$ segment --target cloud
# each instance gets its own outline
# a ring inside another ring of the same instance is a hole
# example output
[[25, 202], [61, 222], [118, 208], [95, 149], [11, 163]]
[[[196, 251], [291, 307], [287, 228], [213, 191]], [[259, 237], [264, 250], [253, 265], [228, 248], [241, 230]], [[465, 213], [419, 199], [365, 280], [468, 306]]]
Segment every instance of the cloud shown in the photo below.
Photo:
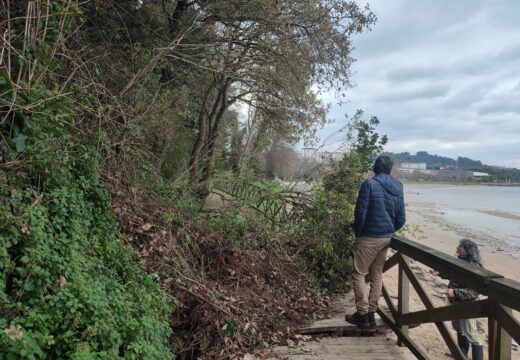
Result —
[[[434, 151], [447, 156], [466, 156], [492, 164], [520, 167], [518, 156], [520, 152], [520, 100], [520, 47], [517, 40], [520, 36], [520, 23], [516, 20], [520, 9], [520, 0], [506, 0], [499, 2], [472, 0], [421, 2], [410, 0], [372, 0], [369, 4], [378, 17], [378, 22], [370, 32], [358, 36], [352, 41], [356, 47], [352, 55], [359, 60], [353, 64], [353, 81], [358, 85], [346, 93], [350, 101], [340, 106], [333, 104], [329, 116], [337, 121], [320, 131], [320, 138], [325, 138], [345, 124], [345, 113], [352, 114], [358, 108], [364, 109], [367, 117], [377, 115], [381, 121], [379, 130], [390, 137], [389, 150], [414, 152], [422, 150]], [[324, 99], [331, 100], [330, 95], [324, 95]]]
[[520, 115], [520, 103], [517, 98], [516, 101], [512, 99], [501, 99], [486, 103], [479, 107], [478, 113], [482, 115], [491, 114], [516, 114]]
[[451, 86], [444, 84], [427, 84], [425, 85], [421, 85], [417, 87], [411, 87], [403, 89], [391, 89], [389, 93], [381, 94], [375, 97], [374, 101], [384, 102], [405, 101], [409, 101], [417, 99], [429, 99], [439, 97], [443, 97], [447, 95]]
[[401, 82], [423, 80], [437, 79], [441, 78], [446, 75], [446, 70], [432, 65], [416, 65], [418, 66], [395, 67], [389, 70], [386, 77], [388, 81], [393, 82]]

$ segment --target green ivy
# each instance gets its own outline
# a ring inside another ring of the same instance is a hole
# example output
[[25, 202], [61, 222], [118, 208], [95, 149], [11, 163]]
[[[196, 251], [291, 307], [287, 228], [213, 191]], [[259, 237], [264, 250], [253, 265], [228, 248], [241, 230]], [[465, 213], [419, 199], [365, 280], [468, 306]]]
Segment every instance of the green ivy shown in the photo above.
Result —
[[174, 308], [152, 275], [147, 275], [132, 249], [120, 241], [115, 217], [111, 209], [110, 195], [99, 179], [97, 169], [98, 160], [95, 148], [68, 134], [67, 125], [73, 123], [72, 114], [75, 102], [44, 88], [18, 90], [15, 106], [4, 105], [13, 99], [9, 91], [12, 85], [6, 73], [0, 73], [0, 92], [3, 96], [0, 108], [4, 120], [0, 125], [2, 144], [2, 162], [16, 159], [25, 165], [5, 174], [9, 186], [0, 188], [0, 353], [4, 359], [170, 359], [174, 356], [169, 343], [170, 330], [168, 319]]

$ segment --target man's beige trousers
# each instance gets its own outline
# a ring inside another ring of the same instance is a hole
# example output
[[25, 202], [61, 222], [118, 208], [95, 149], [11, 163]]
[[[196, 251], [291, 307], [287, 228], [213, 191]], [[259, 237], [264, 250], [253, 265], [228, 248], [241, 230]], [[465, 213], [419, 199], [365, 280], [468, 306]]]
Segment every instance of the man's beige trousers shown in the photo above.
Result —
[[[378, 238], [361, 236], [356, 241], [354, 255], [354, 268], [352, 274], [355, 297], [356, 307], [357, 312], [363, 315], [370, 311], [371, 312], [376, 311], [382, 287], [382, 271], [386, 258], [386, 254], [392, 238]], [[365, 276], [370, 273], [370, 291], [367, 298], [365, 286]]]

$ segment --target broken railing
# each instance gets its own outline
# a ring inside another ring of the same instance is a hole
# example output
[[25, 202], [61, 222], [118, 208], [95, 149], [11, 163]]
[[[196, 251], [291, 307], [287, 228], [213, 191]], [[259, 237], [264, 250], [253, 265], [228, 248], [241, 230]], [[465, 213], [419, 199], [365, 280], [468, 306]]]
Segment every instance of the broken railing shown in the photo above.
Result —
[[[393, 303], [387, 290], [383, 284], [383, 295], [392, 316], [378, 309], [379, 315], [397, 335], [399, 345], [406, 345], [418, 359], [428, 359], [428, 355], [418, 347], [408, 334], [409, 325], [428, 323], [435, 323], [441, 335], [455, 359], [465, 359], [455, 340], [443, 322], [460, 319], [488, 318], [489, 342], [489, 360], [511, 359], [511, 337], [520, 343], [520, 322], [512, 315], [512, 310], [520, 311], [520, 283], [506, 278], [498, 274], [448, 255], [413, 241], [398, 237], [393, 237], [390, 248], [398, 251], [386, 261], [383, 272], [397, 265], [399, 269], [397, 306]], [[429, 296], [425, 291], [409, 265], [410, 258], [426, 265], [438, 271], [445, 276], [488, 297], [481, 300], [459, 303], [441, 307], [435, 307]], [[426, 310], [409, 312], [409, 289], [410, 283], [414, 287]]]

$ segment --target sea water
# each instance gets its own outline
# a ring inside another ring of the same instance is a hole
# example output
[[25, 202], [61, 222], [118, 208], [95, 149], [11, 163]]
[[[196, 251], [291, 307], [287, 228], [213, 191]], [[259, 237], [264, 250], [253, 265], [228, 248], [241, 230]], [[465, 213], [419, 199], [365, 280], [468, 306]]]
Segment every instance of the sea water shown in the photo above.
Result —
[[[499, 215], [511, 214], [515, 217], [520, 216], [520, 187], [492, 186], [438, 186], [432, 185], [427, 187], [410, 185], [406, 185], [406, 200], [434, 203], [437, 208], [437, 212], [446, 222], [480, 233], [480, 237], [488, 236], [493, 239], [498, 239], [516, 247], [520, 247], [520, 220], [507, 218]], [[495, 215], [487, 214], [482, 211], [496, 211], [502, 213]]]

